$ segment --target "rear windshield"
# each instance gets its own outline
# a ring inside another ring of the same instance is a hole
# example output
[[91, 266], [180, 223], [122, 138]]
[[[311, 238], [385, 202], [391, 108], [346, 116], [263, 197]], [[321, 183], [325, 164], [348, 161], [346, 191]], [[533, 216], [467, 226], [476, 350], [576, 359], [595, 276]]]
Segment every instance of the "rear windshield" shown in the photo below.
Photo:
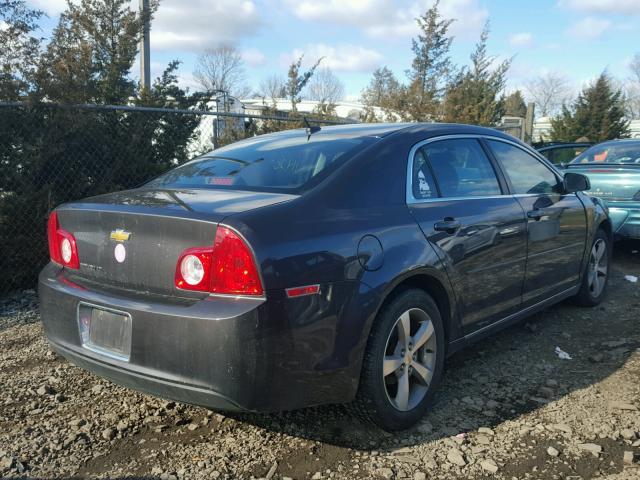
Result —
[[220, 148], [170, 171], [150, 182], [146, 186], [172, 188], [223, 188], [282, 191], [302, 190], [315, 184], [331, 171], [377, 140], [378, 136], [349, 136], [328, 133], [314, 134], [309, 139], [305, 131], [299, 134], [279, 135], [264, 137], [257, 137]]
[[602, 144], [591, 147], [573, 160], [570, 164], [593, 163], [605, 163], [628, 164], [640, 164], [640, 142], [632, 142], [628, 143], [616, 143]]

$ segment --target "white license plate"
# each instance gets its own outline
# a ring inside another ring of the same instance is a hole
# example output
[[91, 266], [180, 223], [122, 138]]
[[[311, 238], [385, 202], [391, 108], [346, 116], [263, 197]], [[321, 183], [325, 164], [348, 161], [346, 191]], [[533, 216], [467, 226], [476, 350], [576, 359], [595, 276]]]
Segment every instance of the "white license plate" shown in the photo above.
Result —
[[79, 330], [82, 346], [94, 352], [122, 361], [129, 361], [131, 348], [132, 320], [128, 313], [109, 309], [84, 303], [80, 303], [78, 307], [78, 320]]

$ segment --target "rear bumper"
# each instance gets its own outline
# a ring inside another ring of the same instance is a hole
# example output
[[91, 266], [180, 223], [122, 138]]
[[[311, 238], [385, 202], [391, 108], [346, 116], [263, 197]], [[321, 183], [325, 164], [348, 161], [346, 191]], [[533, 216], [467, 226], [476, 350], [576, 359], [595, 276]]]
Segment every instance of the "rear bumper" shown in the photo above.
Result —
[[[164, 398], [221, 410], [240, 411], [274, 411], [294, 409], [318, 404], [347, 402], [352, 399], [357, 388], [359, 365], [348, 352], [336, 352], [338, 332], [335, 327], [339, 302], [344, 299], [338, 287], [332, 288], [334, 300], [328, 303], [318, 296], [299, 298], [296, 304], [272, 294], [267, 303], [265, 299], [210, 297], [198, 300], [152, 299], [142, 296], [122, 295], [86, 289], [68, 281], [57, 266], [50, 264], [42, 271], [39, 281], [40, 308], [45, 332], [53, 348], [73, 363], [123, 386]], [[131, 351], [128, 361], [110, 357], [84, 347], [81, 342], [77, 318], [80, 301], [128, 313], [132, 319]]]
[[240, 411], [247, 410], [235, 402], [221, 394], [210, 389], [149, 376], [135, 368], [122, 368], [82, 353], [76, 349], [70, 349], [50, 340], [51, 348], [77, 366], [122, 386], [144, 393], [159, 397], [197, 405], [206, 406], [213, 409], [228, 411]]
[[607, 206], [609, 210], [609, 215], [612, 221], [613, 229], [615, 235], [620, 237], [640, 239], [640, 202], [624, 202], [608, 201]]

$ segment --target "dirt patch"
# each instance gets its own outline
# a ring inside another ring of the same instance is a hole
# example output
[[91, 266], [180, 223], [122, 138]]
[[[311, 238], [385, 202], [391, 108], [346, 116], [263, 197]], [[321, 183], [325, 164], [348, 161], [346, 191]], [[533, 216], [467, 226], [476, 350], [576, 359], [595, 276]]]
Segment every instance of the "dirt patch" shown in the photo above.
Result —
[[[342, 406], [331, 406], [275, 415], [247, 415], [225, 416], [200, 408], [164, 401], [121, 388], [70, 365], [48, 349], [33, 301], [16, 297], [0, 306], [0, 477], [206, 478], [233, 479], [265, 478], [322, 479], [381, 478], [496, 479], [640, 478], [640, 326], [640, 284], [625, 281], [625, 274], [640, 276], [638, 245], [628, 244], [617, 247], [608, 297], [598, 309], [583, 309], [564, 302], [451, 357], [433, 409], [419, 426], [392, 436], [353, 419]], [[571, 355], [572, 360], [562, 360], [553, 352], [557, 346]]]

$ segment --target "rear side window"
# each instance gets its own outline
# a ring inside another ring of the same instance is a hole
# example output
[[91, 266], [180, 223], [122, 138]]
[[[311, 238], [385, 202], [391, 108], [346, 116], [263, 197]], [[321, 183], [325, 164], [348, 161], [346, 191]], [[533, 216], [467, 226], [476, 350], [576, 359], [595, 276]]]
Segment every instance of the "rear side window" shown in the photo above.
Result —
[[150, 182], [146, 186], [170, 188], [189, 188], [198, 187], [288, 191], [302, 189], [314, 180], [318, 180], [339, 165], [345, 162], [367, 146], [375, 142], [380, 137], [374, 136], [349, 136], [325, 133], [308, 136], [304, 133], [259, 137], [239, 142], [216, 150], [186, 164], [172, 170]]
[[519, 148], [507, 143], [493, 140], [487, 140], [494, 154], [502, 166], [510, 180], [515, 194], [545, 194], [558, 192], [558, 180], [555, 174], [539, 160], [532, 155]]
[[493, 167], [476, 139], [452, 139], [429, 143], [417, 150], [413, 162], [413, 193], [415, 199], [426, 199], [438, 196], [445, 197], [488, 196], [501, 194], [501, 190]]

